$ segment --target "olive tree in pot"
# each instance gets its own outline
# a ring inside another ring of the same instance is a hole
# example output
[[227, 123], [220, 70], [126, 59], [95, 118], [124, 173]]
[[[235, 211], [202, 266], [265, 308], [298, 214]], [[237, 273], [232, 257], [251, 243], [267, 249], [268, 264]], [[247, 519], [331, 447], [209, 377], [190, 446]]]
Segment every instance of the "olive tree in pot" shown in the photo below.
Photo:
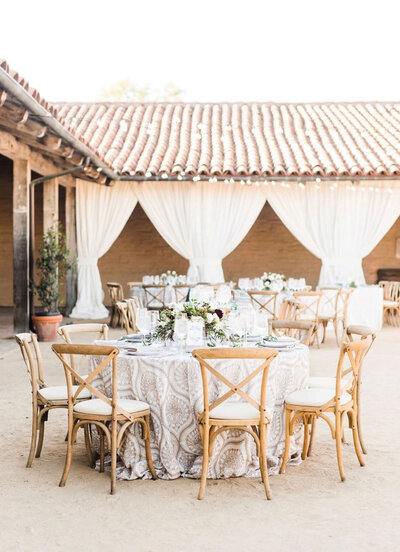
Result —
[[68, 270], [74, 265], [74, 261], [70, 258], [70, 253], [66, 247], [65, 238], [64, 234], [58, 229], [56, 230], [51, 228], [44, 234], [40, 244], [36, 261], [36, 267], [40, 275], [39, 283], [32, 283], [32, 288], [33, 292], [38, 298], [43, 310], [34, 314], [32, 317], [34, 327], [40, 341], [55, 341], [57, 337], [57, 330], [62, 320], [62, 316], [59, 311], [60, 288], [61, 286], [60, 281]]

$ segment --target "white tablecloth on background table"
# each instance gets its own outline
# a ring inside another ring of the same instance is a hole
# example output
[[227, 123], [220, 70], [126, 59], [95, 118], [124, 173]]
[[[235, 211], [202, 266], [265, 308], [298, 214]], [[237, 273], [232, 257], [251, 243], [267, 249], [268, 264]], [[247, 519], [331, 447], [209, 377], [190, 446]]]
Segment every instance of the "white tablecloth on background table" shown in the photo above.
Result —
[[[383, 291], [380, 286], [373, 285], [369, 286], [362, 286], [355, 288], [349, 299], [347, 317], [347, 325], [363, 325], [371, 327], [377, 331], [382, 328]], [[284, 299], [292, 297], [292, 293], [288, 292], [282, 292], [278, 294], [276, 304], [276, 314], [279, 314], [280, 307]], [[261, 302], [264, 296], [259, 296]]]
[[365, 325], [379, 331], [382, 327], [383, 297], [383, 289], [379, 286], [360, 286], [362, 287], [355, 288], [349, 299], [347, 317], [347, 325]]
[[[118, 388], [119, 398], [140, 400], [149, 403], [151, 410], [151, 446], [154, 464], [160, 478], [173, 479], [183, 476], [198, 478], [201, 474], [202, 446], [196, 413], [202, 410], [203, 398], [200, 365], [189, 353], [166, 355], [158, 352], [151, 356], [126, 356], [122, 348], [118, 360]], [[306, 387], [309, 374], [309, 350], [303, 344], [294, 350], [279, 353], [270, 366], [267, 393], [267, 406], [272, 417], [269, 432], [267, 450], [269, 473], [278, 473], [284, 449], [284, 399], [292, 391]], [[212, 478], [224, 478], [232, 476], [259, 476], [259, 464], [253, 439], [249, 434], [236, 430], [229, 430], [216, 438], [208, 476]], [[119, 452], [123, 465], [118, 470], [118, 479], [132, 479], [149, 476], [143, 442], [139, 436], [140, 431], [136, 424], [127, 431], [127, 438]], [[230, 379], [240, 381], [258, 365], [260, 361], [240, 360], [222, 360], [217, 362], [218, 368]], [[301, 464], [302, 428], [300, 422], [291, 444], [291, 464]], [[111, 367], [107, 367], [94, 381], [94, 385], [110, 396], [111, 390]], [[250, 395], [259, 401], [261, 374], [244, 388]], [[227, 389], [221, 389], [221, 382], [214, 384], [214, 379], [210, 389], [210, 400], [213, 400]], [[113, 342], [117, 346], [121, 346], [121, 342]]]
[[[130, 286], [130, 298], [139, 297], [142, 301], [143, 305], [146, 306], [146, 300], [144, 290], [141, 285]], [[165, 289], [165, 297], [164, 301], [166, 305], [172, 303], [176, 302], [175, 290], [172, 285], [167, 285]], [[150, 286], [149, 291], [154, 293], [156, 296], [157, 287], [151, 288]], [[154, 300], [152, 303], [153, 306], [157, 305], [157, 302]], [[161, 303], [158, 304], [161, 306]]]

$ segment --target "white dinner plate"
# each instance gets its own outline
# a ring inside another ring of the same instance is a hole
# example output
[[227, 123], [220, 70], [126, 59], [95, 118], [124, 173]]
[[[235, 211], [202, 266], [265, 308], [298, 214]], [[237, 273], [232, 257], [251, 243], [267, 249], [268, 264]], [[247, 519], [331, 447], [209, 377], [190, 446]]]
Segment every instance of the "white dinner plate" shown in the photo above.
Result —
[[165, 349], [161, 348], [153, 349], [155, 348], [147, 348], [145, 349], [139, 349], [135, 351], [128, 351], [124, 350], [123, 354], [126, 354], [127, 356], [146, 357], [152, 357], [150, 356], [157, 357], [169, 356], [177, 354], [179, 354], [175, 351], [169, 351]]

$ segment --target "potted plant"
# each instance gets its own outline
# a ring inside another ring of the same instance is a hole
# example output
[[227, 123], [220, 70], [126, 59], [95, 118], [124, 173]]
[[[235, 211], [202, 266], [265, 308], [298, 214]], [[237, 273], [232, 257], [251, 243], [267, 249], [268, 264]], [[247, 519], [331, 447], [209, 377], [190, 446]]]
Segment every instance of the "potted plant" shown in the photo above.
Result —
[[40, 244], [36, 261], [36, 267], [40, 275], [39, 282], [36, 284], [32, 282], [32, 291], [38, 298], [42, 308], [42, 311], [35, 313], [32, 317], [34, 327], [40, 341], [55, 341], [57, 337], [57, 330], [62, 320], [62, 316], [59, 311], [60, 281], [65, 274], [74, 264], [70, 257], [70, 253], [66, 247], [65, 238], [64, 234], [58, 229], [51, 228], [44, 234]]

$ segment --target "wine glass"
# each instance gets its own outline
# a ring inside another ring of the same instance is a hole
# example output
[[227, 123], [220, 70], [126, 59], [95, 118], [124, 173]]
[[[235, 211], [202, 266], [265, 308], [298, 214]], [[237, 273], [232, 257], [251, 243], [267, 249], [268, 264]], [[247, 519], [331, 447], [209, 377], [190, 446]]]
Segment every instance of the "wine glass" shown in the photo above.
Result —
[[146, 345], [148, 340], [146, 336], [150, 333], [151, 325], [151, 321], [150, 314], [146, 308], [140, 308], [137, 312], [136, 324], [139, 330], [143, 337], [143, 344]]
[[268, 316], [266, 312], [260, 309], [255, 314], [255, 329], [257, 333], [260, 332], [262, 337], [268, 334]]
[[188, 323], [187, 317], [182, 315], [181, 317], [175, 319], [174, 328], [174, 338], [176, 338], [178, 345], [178, 349], [180, 350], [184, 349], [185, 340], [187, 339]]
[[159, 324], [159, 312], [157, 311], [150, 311], [150, 328], [152, 332], [154, 332]]

